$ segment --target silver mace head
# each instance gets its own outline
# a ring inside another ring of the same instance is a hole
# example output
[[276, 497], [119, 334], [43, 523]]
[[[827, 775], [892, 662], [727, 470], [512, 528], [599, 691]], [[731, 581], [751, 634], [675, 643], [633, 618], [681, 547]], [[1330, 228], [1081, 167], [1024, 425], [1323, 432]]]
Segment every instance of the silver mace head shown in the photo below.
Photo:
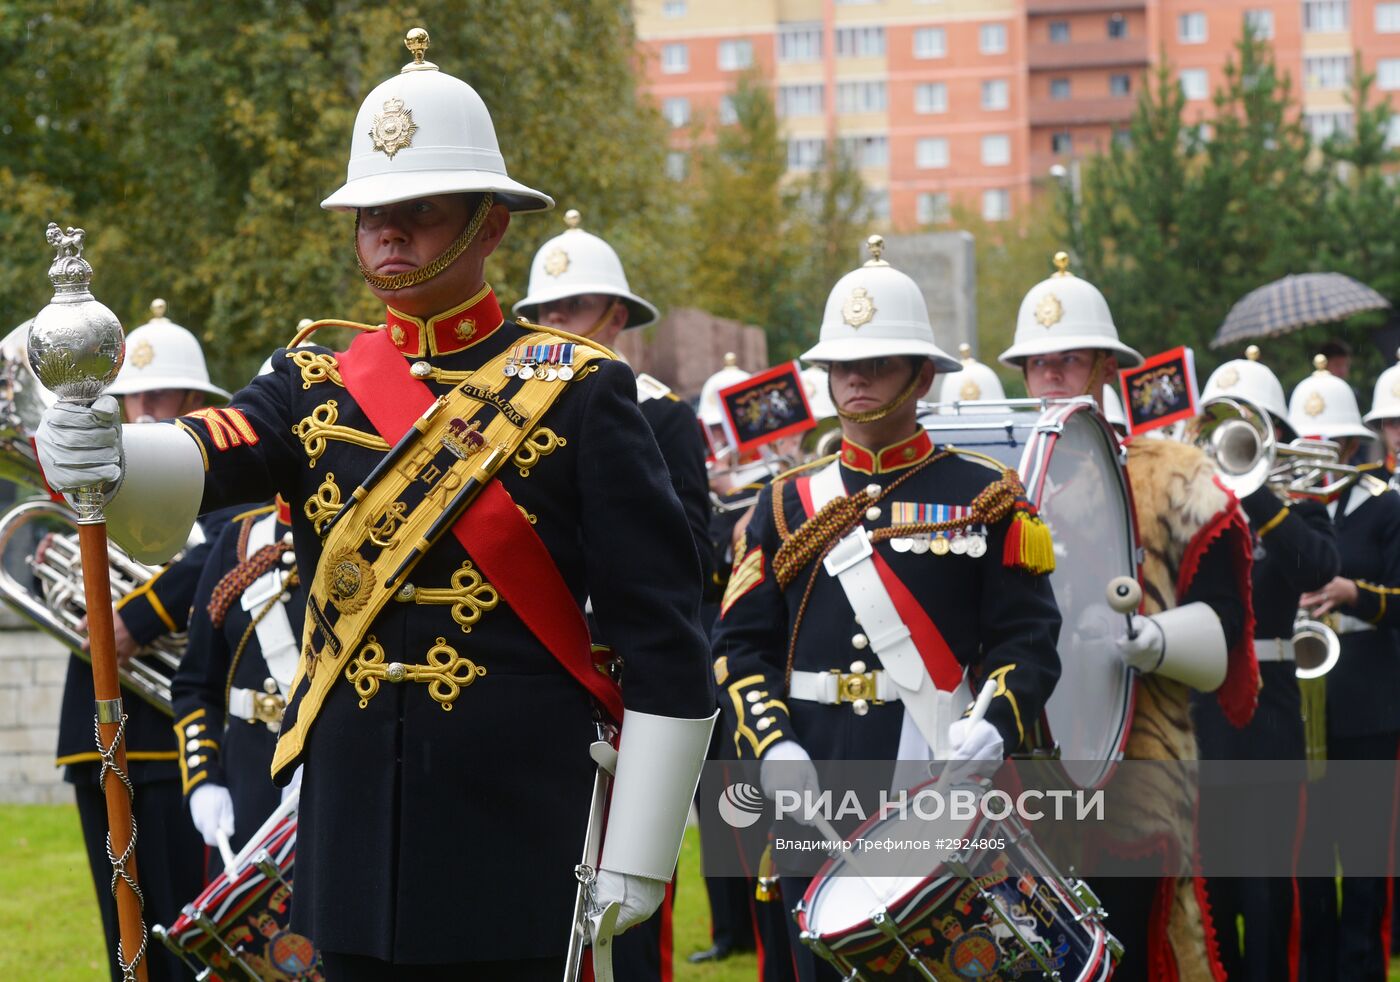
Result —
[[99, 397], [115, 379], [124, 361], [125, 335], [117, 316], [90, 293], [93, 269], [82, 256], [84, 229], [62, 229], [55, 223], [48, 224], [45, 237], [57, 254], [47, 273], [55, 288], [51, 302], [35, 316], [28, 334], [28, 362], [42, 384], [64, 401], [90, 403]]

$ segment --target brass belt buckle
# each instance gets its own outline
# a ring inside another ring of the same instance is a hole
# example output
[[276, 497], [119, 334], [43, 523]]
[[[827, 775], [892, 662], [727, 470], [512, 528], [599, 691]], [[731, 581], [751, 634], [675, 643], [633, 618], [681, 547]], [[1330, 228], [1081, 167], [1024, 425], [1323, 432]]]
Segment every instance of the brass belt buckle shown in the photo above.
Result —
[[874, 671], [866, 671], [865, 663], [858, 661], [852, 664], [850, 672], [841, 672], [836, 669], [831, 670], [837, 677], [837, 703], [850, 703], [855, 714], [861, 716], [867, 715], [870, 704], [881, 704], [881, 700], [876, 699], [877, 685]]
[[264, 680], [264, 693], [253, 693], [253, 719], [266, 725], [269, 730], [275, 733], [279, 731], [287, 701], [279, 693], [277, 683], [271, 677]]

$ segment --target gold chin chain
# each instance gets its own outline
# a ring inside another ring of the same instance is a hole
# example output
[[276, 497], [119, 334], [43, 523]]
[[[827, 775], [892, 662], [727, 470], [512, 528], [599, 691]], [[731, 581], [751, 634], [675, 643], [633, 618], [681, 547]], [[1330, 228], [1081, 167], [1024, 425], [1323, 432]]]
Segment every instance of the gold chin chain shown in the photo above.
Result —
[[418, 285], [434, 278], [454, 262], [474, 240], [494, 202], [494, 193], [488, 192], [483, 197], [468, 225], [443, 253], [430, 262], [413, 270], [385, 276], [374, 273], [365, 263], [359, 249], [358, 238], [360, 223], [360, 210], [356, 209], [355, 253], [360, 273], [366, 282], [373, 288], [386, 291], [396, 291]]
[[878, 421], [888, 416], [906, 402], [914, 393], [917, 387], [919, 379], [919, 371], [916, 370], [908, 385], [893, 400], [882, 407], [870, 411], [851, 413], [843, 410], [837, 405], [837, 412], [840, 419], [857, 424], [865, 424]]

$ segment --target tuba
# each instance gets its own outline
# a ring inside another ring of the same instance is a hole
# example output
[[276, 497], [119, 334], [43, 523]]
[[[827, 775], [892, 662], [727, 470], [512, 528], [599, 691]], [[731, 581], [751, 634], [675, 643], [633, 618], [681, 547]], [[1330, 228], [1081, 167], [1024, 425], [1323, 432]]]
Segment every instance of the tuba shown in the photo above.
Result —
[[[43, 499], [32, 499], [13, 506], [0, 519], [0, 600], [70, 649], [73, 654], [90, 662], [79, 625], [86, 612], [74, 513], [66, 505]], [[185, 647], [185, 635], [166, 635], [117, 670], [122, 685], [166, 714], [173, 715], [170, 684]], [[46, 544], [24, 560], [40, 586], [40, 596], [14, 575], [3, 561], [16, 534], [37, 521], [70, 525], [73, 531], [51, 535]], [[114, 544], [109, 544], [110, 577], [113, 603], [151, 580], [160, 569], [138, 562]]]

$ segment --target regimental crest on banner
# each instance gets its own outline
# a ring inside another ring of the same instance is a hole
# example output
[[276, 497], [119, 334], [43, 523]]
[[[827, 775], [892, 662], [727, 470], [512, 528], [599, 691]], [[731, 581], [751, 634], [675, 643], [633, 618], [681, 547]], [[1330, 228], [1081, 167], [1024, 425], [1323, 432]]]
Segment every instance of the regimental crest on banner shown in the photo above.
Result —
[[1198, 393], [1192, 348], [1180, 346], [1147, 358], [1141, 366], [1120, 371], [1120, 381], [1130, 434], [1134, 435], [1194, 418], [1197, 414]]
[[817, 422], [806, 397], [798, 363], [794, 361], [771, 368], [721, 390], [718, 394], [724, 417], [724, 427], [738, 453], [742, 455], [787, 436], [800, 434], [815, 427]]

